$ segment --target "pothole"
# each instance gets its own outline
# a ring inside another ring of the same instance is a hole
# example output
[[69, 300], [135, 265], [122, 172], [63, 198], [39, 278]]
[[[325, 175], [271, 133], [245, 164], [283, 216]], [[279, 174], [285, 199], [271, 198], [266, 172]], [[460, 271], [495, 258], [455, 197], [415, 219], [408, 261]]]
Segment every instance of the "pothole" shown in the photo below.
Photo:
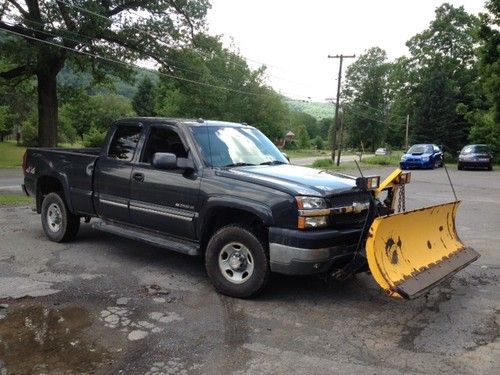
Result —
[[84, 332], [91, 324], [88, 311], [79, 307], [73, 306], [49, 309], [41, 306], [32, 306], [8, 312], [4, 318], [0, 320], [0, 357], [7, 372], [12, 374], [31, 373], [74, 373], [93, 372], [102, 363], [110, 358], [110, 354], [94, 342], [90, 341], [85, 337]]

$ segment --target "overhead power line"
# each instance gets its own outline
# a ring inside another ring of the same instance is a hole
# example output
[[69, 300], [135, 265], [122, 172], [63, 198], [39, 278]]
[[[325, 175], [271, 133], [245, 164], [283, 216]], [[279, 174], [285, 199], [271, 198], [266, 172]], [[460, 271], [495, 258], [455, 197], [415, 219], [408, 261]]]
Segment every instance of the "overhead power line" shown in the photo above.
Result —
[[105, 61], [119, 64], [135, 69], [141, 69], [156, 73], [160, 75], [164, 76], [178, 80], [213, 88], [243, 94], [255, 96], [259, 96], [259, 94], [254, 93], [247, 91], [229, 88], [228, 87], [215, 85], [208, 83], [194, 80], [182, 77], [175, 76], [175, 75], [153, 70], [146, 68], [130, 63], [124, 61], [118, 60], [88, 52], [75, 49], [56, 43], [51, 42], [41, 39], [35, 37], [29, 36], [11, 30], [1, 29], [1, 31], [13, 34], [18, 36], [36, 41], [42, 43], [48, 44], [57, 47], [65, 49], [76, 53], [100, 59]]

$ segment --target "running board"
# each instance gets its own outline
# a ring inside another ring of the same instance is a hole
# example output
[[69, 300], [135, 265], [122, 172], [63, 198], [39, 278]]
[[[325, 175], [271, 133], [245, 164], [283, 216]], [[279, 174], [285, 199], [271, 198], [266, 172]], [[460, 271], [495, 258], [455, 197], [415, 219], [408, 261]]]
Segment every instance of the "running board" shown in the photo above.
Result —
[[173, 237], [152, 232], [134, 227], [99, 220], [92, 224], [92, 228], [109, 233], [139, 241], [173, 251], [192, 256], [200, 255], [200, 251], [198, 243], [184, 240]]

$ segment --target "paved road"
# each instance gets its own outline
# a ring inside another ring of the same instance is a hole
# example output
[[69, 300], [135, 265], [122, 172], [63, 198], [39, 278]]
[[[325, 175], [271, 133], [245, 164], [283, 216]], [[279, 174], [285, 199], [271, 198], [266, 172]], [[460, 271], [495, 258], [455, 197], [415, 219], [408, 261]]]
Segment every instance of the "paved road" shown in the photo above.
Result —
[[[305, 157], [291, 158], [291, 163], [295, 165], [306, 166], [313, 165], [314, 161], [327, 158], [329, 157], [325, 154], [324, 156], [314, 157]], [[355, 155], [344, 155], [346, 156], [341, 156], [341, 163], [351, 162], [355, 160], [359, 160], [359, 156]], [[367, 155], [363, 155], [363, 158], [370, 157], [374, 156], [375, 155], [368, 154]]]
[[[5, 366], [10, 373], [36, 373], [213, 374], [339, 373], [374, 374], [426, 373], [463, 374], [497, 374], [500, 367], [499, 319], [500, 305], [500, 256], [497, 249], [500, 239], [500, 172], [460, 172], [453, 170], [451, 174], [457, 192], [463, 203], [456, 222], [463, 241], [479, 250], [483, 257], [426, 296], [409, 302], [391, 300], [382, 293], [368, 274], [362, 274], [343, 283], [327, 281], [314, 277], [299, 278], [274, 276], [265, 292], [255, 300], [240, 300], [224, 297], [214, 292], [206, 277], [201, 260], [167, 252], [147, 245], [94, 231], [84, 223], [76, 241], [66, 244], [48, 242], [42, 232], [39, 216], [28, 207], [0, 207], [0, 374]], [[408, 206], [415, 207], [450, 200], [452, 196], [443, 169], [431, 171], [415, 171], [408, 192]], [[375, 169], [365, 173], [389, 174], [390, 169]]]
[[23, 175], [20, 167], [13, 169], [0, 169], [0, 191], [21, 191], [21, 185], [23, 181]]

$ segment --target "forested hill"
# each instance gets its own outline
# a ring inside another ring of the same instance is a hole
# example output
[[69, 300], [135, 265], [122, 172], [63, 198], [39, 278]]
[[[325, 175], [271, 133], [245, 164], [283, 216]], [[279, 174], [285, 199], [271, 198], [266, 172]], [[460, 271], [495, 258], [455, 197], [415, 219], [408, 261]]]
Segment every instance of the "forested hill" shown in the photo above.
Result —
[[310, 102], [288, 99], [287, 98], [286, 102], [290, 109], [297, 112], [303, 112], [308, 114], [312, 116], [318, 120], [325, 118], [332, 118], [334, 115], [334, 104], [323, 102]]

